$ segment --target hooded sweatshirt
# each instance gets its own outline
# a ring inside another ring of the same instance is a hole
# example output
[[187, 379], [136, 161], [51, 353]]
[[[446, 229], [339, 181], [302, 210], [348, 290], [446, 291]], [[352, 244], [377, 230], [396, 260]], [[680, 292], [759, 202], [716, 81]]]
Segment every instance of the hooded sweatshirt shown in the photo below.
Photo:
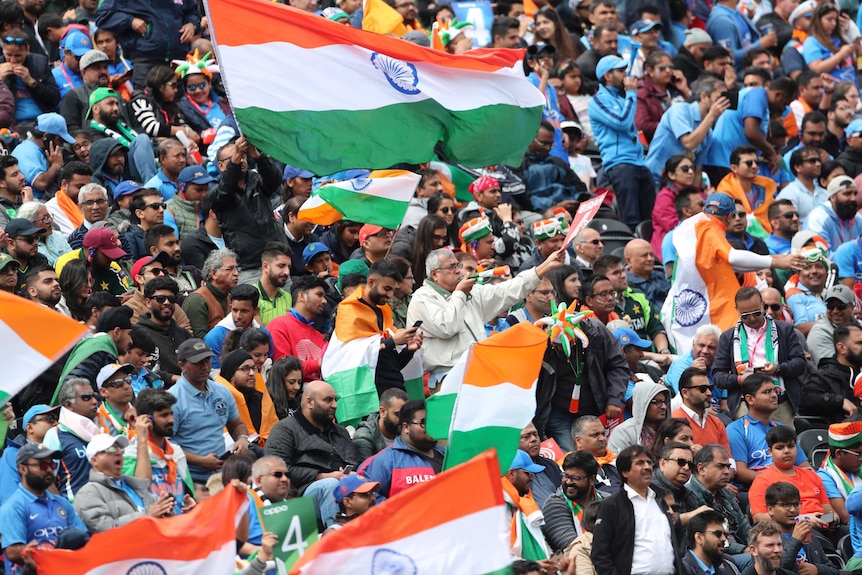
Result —
[[90, 166], [93, 170], [93, 182], [99, 184], [108, 189], [109, 195], [113, 196], [113, 192], [117, 184], [125, 178], [121, 176], [115, 181], [108, 178], [103, 172], [104, 167], [108, 158], [116, 149], [124, 146], [116, 140], [110, 137], [97, 140], [92, 144], [90, 153], [89, 162]]
[[153, 323], [150, 313], [145, 313], [139, 316], [137, 325], [147, 330], [159, 351], [158, 366], [155, 370], [163, 381], [168, 383], [172, 382], [171, 375], [181, 375], [181, 370], [177, 363], [177, 349], [182, 342], [192, 337], [190, 333], [177, 325], [175, 319], [168, 327]]
[[[632, 399], [632, 408], [633, 416], [613, 429], [609, 438], [608, 449], [614, 453], [619, 453], [629, 445], [641, 444], [641, 433], [644, 425], [644, 421], [650, 401], [660, 393], [664, 393], [669, 401], [670, 396], [668, 388], [660, 384], [649, 382], [640, 382], [635, 384]], [[668, 403], [666, 418], [670, 413], [670, 407]]]

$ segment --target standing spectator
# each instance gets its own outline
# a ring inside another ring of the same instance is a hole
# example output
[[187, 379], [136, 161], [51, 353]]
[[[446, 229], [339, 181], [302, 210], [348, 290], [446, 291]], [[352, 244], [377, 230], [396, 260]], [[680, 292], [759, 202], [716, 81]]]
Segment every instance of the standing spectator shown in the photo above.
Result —
[[18, 472], [15, 460], [20, 449], [29, 444], [41, 444], [48, 430], [56, 426], [59, 406], [53, 407], [43, 404], [36, 404], [28, 409], [21, 420], [23, 434], [13, 438], [7, 438], [3, 453], [0, 459], [0, 505], [9, 499], [21, 482], [21, 476]]
[[682, 74], [673, 69], [670, 57], [667, 53], [657, 50], [649, 55], [644, 63], [644, 75], [638, 79], [637, 96], [637, 109], [635, 119], [635, 123], [638, 129], [643, 135], [649, 145], [652, 141], [661, 119], [674, 102], [684, 102], [689, 95], [690, 90]]
[[181, 245], [181, 251], [184, 261], [189, 265], [202, 269], [207, 256], [213, 251], [226, 248], [226, 244], [217, 217], [211, 207], [214, 197], [211, 193], [201, 198], [200, 209], [203, 219], [202, 225], [190, 234], [183, 237]]
[[279, 359], [286, 356], [298, 357], [301, 361], [303, 376], [306, 380], [320, 379], [321, 362], [326, 344], [322, 334], [313, 328], [313, 322], [323, 311], [326, 305], [326, 282], [315, 276], [305, 276], [298, 279], [292, 286], [292, 299], [293, 305], [288, 314], [273, 319], [268, 325], [268, 330], [272, 336], [274, 348], [273, 359]]
[[643, 148], [639, 141], [634, 122], [636, 106], [636, 79], [625, 75], [626, 61], [616, 56], [603, 56], [595, 70], [600, 82], [599, 91], [589, 103], [590, 120], [605, 170], [619, 201], [622, 221], [633, 228], [641, 221], [649, 218], [655, 195], [655, 190], [651, 175], [643, 163]]
[[[179, 192], [179, 175], [186, 168], [187, 160], [187, 153], [181, 142], [174, 137], [164, 138], [159, 144], [157, 155], [160, 168], [158, 172], [144, 184], [144, 188], [156, 188], [164, 201], [170, 200]], [[214, 181], [211, 177], [208, 181]]]
[[862, 460], [858, 454], [862, 448], [862, 422], [856, 421], [846, 423], [830, 424], [828, 432], [829, 453], [817, 473], [822, 481], [831, 505], [839, 517], [841, 524], [846, 525], [851, 521], [846, 505], [846, 499], [851, 491], [862, 484], [862, 475], [860, 471]]
[[179, 91], [177, 87], [178, 81], [174, 73], [170, 67], [163, 65], [155, 65], [146, 73], [146, 88], [135, 95], [129, 103], [135, 127], [152, 138], [168, 138], [173, 137], [180, 133], [184, 133], [187, 138], [195, 143], [200, 142], [200, 136], [186, 125], [177, 104]]
[[129, 424], [129, 420], [133, 419], [134, 411], [131, 402], [134, 395], [131, 374], [137, 370], [133, 365], [129, 364], [112, 363], [102, 368], [97, 377], [97, 386], [101, 396], [101, 400], [95, 421], [100, 428], [100, 432], [114, 436], [121, 435], [128, 437], [134, 426]]
[[568, 454], [563, 461], [562, 486], [542, 503], [538, 502], [546, 522], [542, 528], [552, 551], [566, 550], [576, 538], [585, 532], [581, 525], [587, 504], [598, 499], [594, 484], [598, 465], [590, 453], [582, 451]]
[[208, 193], [209, 185], [216, 181], [201, 166], [193, 165], [182, 169], [177, 178], [178, 193], [166, 202], [165, 224], [173, 228], [178, 238], [184, 238], [199, 228], [203, 223], [205, 217], [200, 208], [201, 202]]
[[25, 185], [25, 177], [18, 166], [18, 159], [8, 155], [0, 158], [0, 226], [5, 227], [9, 220], [14, 219], [23, 202], [32, 199], [32, 190]]

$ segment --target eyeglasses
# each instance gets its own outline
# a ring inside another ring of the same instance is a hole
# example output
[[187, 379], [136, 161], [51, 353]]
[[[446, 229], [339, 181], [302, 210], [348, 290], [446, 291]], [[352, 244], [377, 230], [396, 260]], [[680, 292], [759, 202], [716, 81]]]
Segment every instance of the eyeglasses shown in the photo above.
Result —
[[438, 212], [439, 211], [445, 214], [451, 213], [455, 213], [455, 208], [450, 206], [446, 206], [438, 208]]
[[177, 296], [173, 295], [153, 295], [150, 299], [156, 300], [155, 301], [160, 304], [163, 304], [167, 302], [174, 304], [177, 302]]
[[444, 242], [448, 239], [446, 235], [440, 235], [434, 234], [432, 239], [436, 242]]
[[165, 88], [166, 87], [176, 88], [178, 83], [176, 82], [178, 81], [173, 81], [165, 84]]
[[35, 219], [34, 222], [47, 223], [53, 221], [53, 217], [50, 213], [43, 216]]
[[715, 530], [706, 530], [701, 533], [707, 534], [705, 533], [710, 533], [717, 537], [719, 539], [721, 539], [726, 538], [726, 534], [724, 530], [717, 529]]
[[[780, 217], [786, 219], [791, 220], [795, 218], [799, 218], [799, 216], [798, 212], [788, 212], [780, 214]], [[817, 161], [819, 162], [819, 158]]]
[[120, 379], [114, 380], [109, 381], [102, 384], [102, 388], [120, 388], [126, 385], [131, 385], [132, 381], [131, 376], [127, 376]]
[[[155, 276], [160, 276], [167, 275], [166, 269], [162, 268], [149, 268], [151, 269], [144, 270], [141, 274], [148, 273], [149, 273]], [[158, 296], [161, 297], [167, 297], [165, 296]], [[162, 303], [164, 302], [159, 302]]]
[[148, 208], [158, 211], [159, 210], [163, 210], [166, 208], [166, 204], [162, 202], [157, 202], [159, 203], [154, 203], [148, 204], [144, 206], [145, 209]]
[[110, 447], [99, 452], [100, 453], [104, 453], [110, 455], [115, 455], [121, 453], [122, 453], [122, 449], [118, 447], [114, 445]]
[[37, 243], [39, 238], [36, 236], [18, 236], [14, 239], [18, 240], [23, 241], [26, 243], [31, 245]]
[[203, 81], [196, 84], [188, 84], [185, 89], [189, 92], [194, 92], [198, 90], [203, 90], [208, 86], [208, 82]]
[[803, 160], [803, 163], [812, 163], [810, 164], [818, 163], [822, 163], [821, 159], [819, 158], [807, 158]]
[[25, 465], [29, 467], [35, 466], [44, 471], [56, 469], [56, 464], [53, 460], [49, 459], [43, 459], [35, 462], [27, 462]]
[[41, 422], [46, 422], [52, 424], [57, 422], [58, 420], [56, 416], [52, 414], [43, 415], [32, 418], [29, 422], [33, 424]]
[[688, 173], [692, 171], [694, 169], [692, 165], [683, 165], [677, 167], [677, 171], [683, 172], [684, 173]]
[[250, 366], [241, 366], [236, 370], [248, 373], [254, 373], [260, 370], [254, 365]]
[[463, 264], [459, 262], [460, 263], [454, 263], [448, 266], [439, 268], [438, 267], [436, 271], [445, 271], [454, 272], [454, 271], [463, 269]]
[[77, 398], [85, 402], [89, 402], [95, 399], [98, 400], [98, 395], [97, 395], [93, 393], [86, 393], [79, 396], [77, 396]]
[[842, 451], [846, 453], [854, 456], [858, 459], [862, 459], [862, 453], [847, 449], [839, 449], [839, 451]]
[[650, 405], [654, 405], [659, 406], [663, 405], [667, 406], [668, 404], [668, 400], [663, 398], [653, 398], [649, 403]]
[[563, 473], [563, 479], [570, 481], [577, 482], [583, 481], [583, 480], [588, 478], [588, 476], [572, 475], [568, 475], [570, 474]]
[[88, 207], [91, 207], [95, 205], [107, 205], [108, 201], [106, 200], [108, 199], [101, 198], [93, 200], [89, 200], [81, 202], [80, 205]]
[[610, 297], [613, 298], [617, 297], [617, 291], [613, 290], [609, 291], [606, 291], [598, 293], [594, 293], [591, 297], [596, 298], [606, 299]]
[[680, 467], [686, 467], [693, 468], [693, 460], [682, 458], [665, 458], [665, 461], [674, 462]]
[[828, 311], [834, 310], [843, 311], [849, 307], [849, 305], [839, 301], [832, 300], [827, 302], [826, 306]]
[[534, 143], [539, 146], [543, 148], [550, 148], [553, 146], [553, 142], [547, 142], [539, 141], [538, 139], [534, 139]]
[[417, 425], [422, 426], [423, 430], [426, 426], [426, 421], [427, 420], [424, 419], [420, 420], [412, 420], [407, 423]]
[[604, 243], [601, 239], [592, 239], [594, 240], [589, 240], [578, 242], [581, 244], [586, 244], [599, 245]]
[[778, 312], [782, 309], [783, 305], [779, 303], [776, 303], [772, 304], [765, 304], [765, 307], [774, 312]]
[[235, 265], [231, 266], [225, 266], [218, 268], [221, 270], [226, 271], [230, 273], [237, 272], [240, 270], [239, 266]]
[[275, 471], [268, 474], [278, 479], [285, 478], [283, 477], [288, 477], [288, 475], [287, 471]]
[[7, 36], [3, 38], [3, 42], [7, 44], [14, 44], [23, 46], [29, 44], [28, 39], [22, 38], [18, 38]]
[[710, 385], [698, 385], [694, 386], [689, 386], [682, 388], [685, 389], [695, 389], [697, 390], [701, 393], [707, 393], [705, 392], [709, 390], [713, 387]]
[[740, 315], [740, 319], [744, 321], [745, 320], [751, 318], [758, 318], [762, 316], [763, 315], [763, 311], [762, 309], [754, 311], [750, 312], [742, 313]]
[[740, 161], [739, 165], [744, 165], [749, 167], [753, 167], [757, 166], [757, 160], [742, 160], [744, 161]]
[[800, 501], [795, 501], [793, 502], [780, 502], [776, 503], [776, 506], [779, 506], [785, 509], [798, 509], [802, 506]]

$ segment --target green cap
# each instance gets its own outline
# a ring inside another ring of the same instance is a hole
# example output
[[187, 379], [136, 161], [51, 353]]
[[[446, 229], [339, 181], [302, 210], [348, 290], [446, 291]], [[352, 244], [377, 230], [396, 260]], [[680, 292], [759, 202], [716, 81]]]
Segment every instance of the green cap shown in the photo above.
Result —
[[0, 272], [4, 271], [10, 265], [15, 265], [16, 267], [20, 267], [19, 263], [11, 256], [5, 253], [0, 252]]
[[117, 92], [110, 88], [100, 87], [92, 92], [89, 97], [89, 108], [87, 112], [87, 117], [91, 115], [92, 106], [105, 99], [113, 97], [119, 99]]
[[362, 261], [358, 259], [352, 259], [344, 262], [338, 267], [338, 278], [337, 287], [339, 291], [342, 291], [342, 279], [346, 276], [352, 274], [361, 274], [368, 278], [369, 269], [367, 265]]

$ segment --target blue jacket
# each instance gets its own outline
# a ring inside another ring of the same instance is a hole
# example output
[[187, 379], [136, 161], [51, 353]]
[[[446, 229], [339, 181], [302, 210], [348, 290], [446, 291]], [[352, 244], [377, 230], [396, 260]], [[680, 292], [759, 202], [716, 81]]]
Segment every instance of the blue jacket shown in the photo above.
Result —
[[[716, 3], [713, 7], [707, 22], [707, 31], [717, 45], [721, 45], [730, 51], [733, 55], [736, 72], [742, 71], [744, 54], [751, 49], [760, 46], [760, 34], [753, 22], [747, 16], [732, 9]], [[738, 24], [738, 17], [744, 20], [747, 28], [741, 28]]]
[[[395, 439], [393, 444], [367, 460], [361, 465], [358, 471], [362, 476], [371, 481], [375, 481], [381, 483], [381, 494], [388, 498], [414, 485], [428, 481], [434, 478], [436, 474], [429, 460], [407, 445], [400, 436]], [[442, 456], [445, 452], [441, 446], [435, 445], [434, 450]]]
[[19, 435], [14, 438], [7, 438], [6, 442], [6, 446], [0, 458], [0, 506], [15, 492], [21, 480], [15, 461], [18, 451], [26, 442], [24, 435]]
[[[180, 28], [187, 23], [193, 24], [196, 31], [200, 29], [200, 17], [195, 0], [103, 0], [97, 11], [95, 20], [97, 27], [110, 30], [116, 34], [126, 56], [134, 60], [140, 58], [151, 58], [166, 62], [172, 59], [184, 59], [191, 45], [180, 43]], [[148, 24], [147, 34], [142, 36], [130, 28], [134, 17], [144, 19]]]
[[862, 216], [856, 214], [852, 221], [847, 222], [840, 220], [834, 210], [829, 200], [818, 205], [810, 212], [807, 222], [807, 229], [820, 235], [827, 241], [830, 247], [830, 257], [841, 244], [855, 239], [862, 234]]
[[588, 111], [595, 139], [601, 153], [602, 161], [606, 171], [619, 164], [628, 164], [643, 166], [644, 150], [638, 138], [638, 132], [634, 122], [638, 94], [633, 90], [628, 92], [621, 98], [619, 90], [600, 85], [598, 91], [589, 102]]

